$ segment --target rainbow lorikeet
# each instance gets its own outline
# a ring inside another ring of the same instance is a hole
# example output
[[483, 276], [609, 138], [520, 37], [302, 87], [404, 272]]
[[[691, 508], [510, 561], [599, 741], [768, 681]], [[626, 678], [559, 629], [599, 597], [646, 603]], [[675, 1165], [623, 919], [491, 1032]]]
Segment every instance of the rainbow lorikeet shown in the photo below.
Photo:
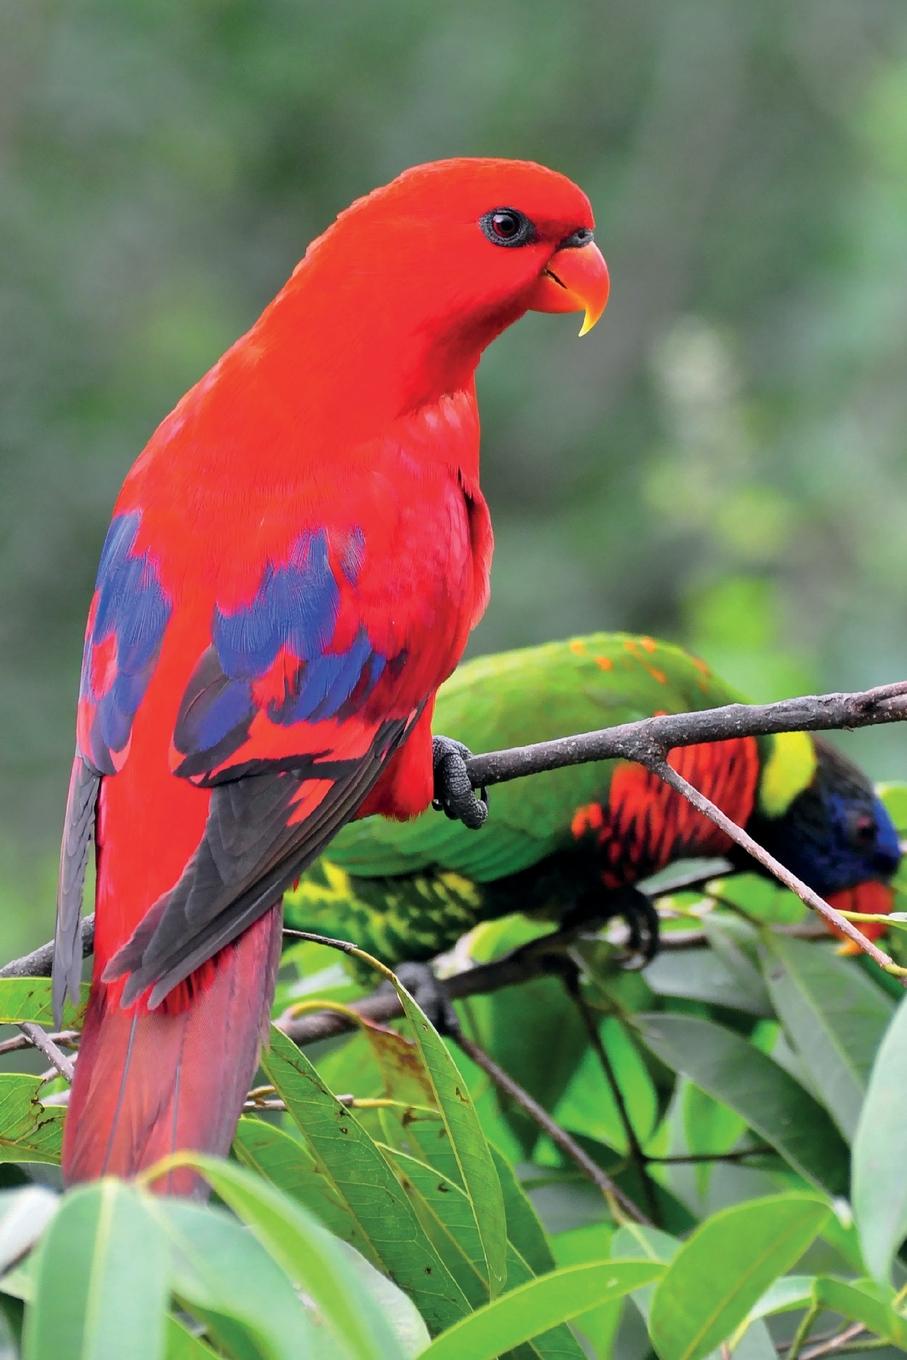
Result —
[[[93, 981], [64, 1137], [63, 1170], [68, 1181], [136, 1172], [177, 1148], [227, 1152], [255, 1062], [273, 991], [280, 942], [282, 893], [348, 819], [369, 812], [404, 818], [425, 809], [433, 795], [475, 822], [476, 799], [457, 802], [448, 773], [457, 747], [430, 735], [435, 691], [456, 665], [486, 602], [493, 533], [479, 485], [479, 432], [474, 373], [484, 347], [528, 310], [585, 313], [585, 331], [605, 307], [609, 282], [586, 196], [565, 177], [532, 163], [463, 159], [417, 167], [352, 205], [311, 247], [273, 303], [162, 422], [124, 481], [104, 547], [86, 633], [74, 761], [62, 848], [55, 967], [57, 1001], [78, 982], [81, 888], [90, 837], [97, 839], [96, 933]], [[194, 1190], [193, 1175], [178, 1170], [165, 1179], [169, 1191]]]
[[[388, 963], [429, 959], [481, 921], [516, 912], [536, 912], [576, 922], [624, 911], [627, 887], [684, 857], [722, 856], [746, 868], [758, 868], [714, 824], [645, 768], [622, 760], [567, 767], [494, 787], [492, 814], [480, 837], [468, 834], [462, 826], [427, 814], [401, 826], [370, 818], [345, 828], [284, 901], [287, 925], [351, 940]], [[890, 912], [893, 895], [888, 883], [900, 860], [899, 844], [892, 822], [861, 771], [829, 744], [808, 734], [794, 733], [677, 748], [669, 762], [834, 906], [872, 912]], [[462, 665], [437, 695], [436, 722], [457, 732], [475, 751], [495, 750], [639, 719], [657, 712], [681, 712], [720, 706], [740, 698], [702, 662], [676, 646], [644, 637], [604, 633], [476, 659]]]

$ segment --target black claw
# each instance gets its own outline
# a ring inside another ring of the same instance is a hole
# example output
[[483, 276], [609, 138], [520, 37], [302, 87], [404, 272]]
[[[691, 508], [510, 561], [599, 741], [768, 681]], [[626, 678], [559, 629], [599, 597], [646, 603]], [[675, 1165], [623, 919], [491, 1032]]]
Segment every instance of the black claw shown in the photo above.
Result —
[[397, 978], [408, 990], [439, 1034], [455, 1039], [460, 1033], [459, 1021], [443, 980], [437, 978], [429, 962], [407, 961], [394, 968]]
[[635, 888], [628, 888], [621, 891], [612, 914], [622, 916], [629, 930], [629, 946], [633, 960], [628, 966], [634, 968], [642, 968], [654, 958], [658, 952], [660, 936], [660, 920], [656, 909], [650, 898]]
[[479, 829], [488, 816], [487, 792], [483, 788], [477, 796], [471, 784], [466, 767], [466, 761], [471, 755], [470, 749], [460, 742], [443, 736], [433, 736], [434, 797], [433, 806], [436, 810], [443, 811], [448, 818], [461, 821], [468, 829]]
[[658, 952], [660, 936], [660, 919], [651, 899], [635, 887], [626, 887], [597, 895], [589, 894], [561, 913], [561, 927], [565, 930], [578, 930], [603, 923], [615, 917], [622, 917], [628, 928], [628, 960], [625, 966], [632, 969], [642, 968], [654, 958]]

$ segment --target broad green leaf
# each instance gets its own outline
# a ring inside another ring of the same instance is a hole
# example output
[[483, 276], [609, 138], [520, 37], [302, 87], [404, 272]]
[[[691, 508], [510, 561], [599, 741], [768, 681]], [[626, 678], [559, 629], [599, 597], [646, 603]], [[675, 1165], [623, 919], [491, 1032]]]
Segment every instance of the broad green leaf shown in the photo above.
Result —
[[482, 1245], [490, 1291], [493, 1297], [505, 1283], [507, 1243], [504, 1201], [494, 1161], [480, 1124], [465, 1081], [442, 1040], [406, 989], [394, 978], [394, 985], [422, 1057], [472, 1209]]
[[794, 1047], [808, 1066], [813, 1085], [848, 1142], [854, 1136], [875, 1054], [895, 1009], [893, 1001], [860, 970], [826, 948], [782, 936], [766, 934], [761, 953], [765, 975], [774, 1006]]
[[658, 1263], [638, 1261], [609, 1261], [565, 1268], [535, 1279], [498, 1297], [436, 1338], [422, 1354], [421, 1360], [493, 1360], [504, 1352], [587, 1311], [591, 1301], [602, 1304], [622, 1296], [659, 1275], [663, 1269]]
[[127, 1355], [132, 1360], [160, 1360], [164, 1353], [166, 1308], [168, 1295], [168, 1264], [165, 1238], [148, 1210], [144, 1194], [116, 1180], [103, 1180], [70, 1192], [64, 1199], [41, 1244], [37, 1261], [34, 1296], [26, 1315], [23, 1360], [104, 1360]]
[[43, 1105], [40, 1099], [42, 1084], [39, 1078], [17, 1073], [0, 1073], [0, 1162], [36, 1162], [59, 1163], [64, 1113], [63, 1108]]
[[[569, 1130], [598, 1140], [621, 1152], [627, 1152], [628, 1140], [624, 1124], [613, 1094], [594, 1049], [587, 1043], [584, 1053], [567, 1087], [553, 1112], [556, 1121]], [[625, 1025], [613, 1017], [604, 1020], [599, 1027], [601, 1041], [619, 1086], [630, 1121], [640, 1143], [645, 1143], [651, 1134], [657, 1117], [658, 1101], [650, 1073]]]
[[805, 1195], [787, 1194], [754, 1201], [724, 1210], [705, 1221], [679, 1249], [655, 1289], [650, 1316], [650, 1335], [661, 1360], [701, 1360], [734, 1332], [774, 1279], [785, 1273], [813, 1241], [831, 1212], [827, 1204]]
[[899, 1006], [885, 1034], [876, 1057], [853, 1143], [853, 1178], [852, 1201], [867, 1270], [879, 1280], [887, 1280], [892, 1259], [907, 1233], [907, 1121], [905, 1117], [904, 1094], [907, 1089], [907, 1002], [906, 998]]
[[[301, 1353], [322, 1354], [333, 1359], [337, 1352], [297, 1295], [290, 1280], [251, 1233], [223, 1210], [173, 1198], [148, 1198], [148, 1211], [165, 1232], [169, 1248], [171, 1289], [188, 1311], [205, 1322], [215, 1341], [225, 1345], [230, 1355], [265, 1357], [269, 1360], [297, 1360]], [[130, 1355], [128, 1350], [116, 1354]]]
[[60, 1203], [60, 1197], [45, 1187], [37, 1185], [29, 1185], [0, 1192], [0, 1275], [35, 1243], [56, 1212]]
[[[541, 978], [493, 993], [469, 998], [469, 1018], [476, 1040], [494, 1056], [501, 1066], [548, 1110], [553, 1110], [588, 1048], [588, 1039], [579, 1012], [560, 981], [550, 978]], [[521, 946], [548, 929], [518, 916], [483, 924], [471, 937], [471, 953], [478, 963]], [[524, 1156], [530, 1155], [538, 1139], [538, 1128], [511, 1101], [503, 1104], [503, 1117], [520, 1142]], [[541, 1052], [546, 1060], [539, 1062]]]
[[[466, 1194], [462, 1189], [431, 1166], [407, 1155], [389, 1150], [406, 1189], [416, 1197], [423, 1214], [429, 1217], [435, 1228], [434, 1241], [474, 1308], [488, 1302], [489, 1293], [484, 1271], [482, 1246]], [[567, 1327], [559, 1326], [518, 1348], [521, 1358], [583, 1360], [583, 1352]], [[508, 1243], [506, 1286], [511, 1290], [533, 1278], [533, 1272], [512, 1244]]]
[[816, 1279], [812, 1276], [804, 1275], [792, 1275], [776, 1279], [764, 1293], [750, 1311], [748, 1316], [752, 1320], [805, 1308], [815, 1296]]
[[[552, 1240], [558, 1268], [600, 1262], [612, 1255], [613, 1229], [603, 1222], [583, 1226], [555, 1235]], [[600, 1305], [594, 1304], [572, 1320], [571, 1325], [595, 1360], [612, 1360], [616, 1335], [621, 1319], [625, 1299], [619, 1298]]]
[[902, 834], [907, 831], [907, 782], [891, 781], [878, 784], [876, 790], [886, 809], [889, 813], [898, 831]]
[[280, 1127], [261, 1117], [247, 1116], [240, 1119], [233, 1145], [233, 1153], [241, 1163], [302, 1204], [336, 1235], [353, 1246], [370, 1259], [376, 1259], [348, 1205], [325, 1178], [307, 1146]]
[[738, 979], [711, 948], [661, 953], [646, 967], [645, 974], [648, 985], [656, 995], [698, 1001], [760, 1016], [769, 1015], [770, 1011], [764, 1002], [742, 992]]
[[511, 1163], [506, 1160], [492, 1143], [491, 1150], [498, 1173], [504, 1199], [508, 1238], [535, 1274], [541, 1274], [553, 1269], [555, 1264], [542, 1224]]
[[[0, 978], [0, 1024], [11, 1024], [30, 1022], [51, 1029], [56, 1029], [52, 999], [50, 978]], [[64, 1019], [66, 1025], [75, 1020], [79, 1010], [68, 1002]], [[87, 1000], [88, 986], [82, 985], [80, 1005]]]
[[739, 993], [737, 1008], [742, 1008], [745, 999], [746, 1008], [762, 1014], [771, 1013], [771, 1004], [757, 961], [759, 934], [753, 926], [736, 916], [725, 912], [704, 917], [703, 928], [708, 943], [738, 985]]
[[[623, 1257], [638, 1257], [668, 1266], [682, 1245], [679, 1239], [659, 1229], [636, 1223], [628, 1222], [616, 1231], [612, 1243], [612, 1256], [616, 1259]], [[643, 1318], [648, 1321], [657, 1280], [632, 1291], [631, 1299]]]
[[682, 1074], [718, 1100], [736, 1110], [754, 1130], [769, 1142], [801, 1175], [833, 1194], [843, 1193], [847, 1185], [847, 1149], [819, 1103], [772, 1060], [730, 1030], [705, 1020], [679, 1014], [641, 1013], [631, 1019], [646, 1044], [667, 1066]]
[[[733, 1149], [746, 1129], [746, 1123], [734, 1109], [710, 1096], [699, 1087], [685, 1078], [681, 1078], [679, 1085], [680, 1111], [686, 1150], [695, 1155], [720, 1155]], [[693, 1175], [700, 1194], [704, 1194], [710, 1180], [715, 1163], [706, 1161], [693, 1164]]]
[[426, 1235], [386, 1159], [350, 1110], [340, 1104], [324, 1084], [310, 1060], [284, 1035], [272, 1027], [270, 1047], [262, 1058], [262, 1065], [306, 1139], [325, 1182], [347, 1205], [375, 1260], [379, 1260], [392, 1279], [412, 1297], [432, 1332], [436, 1332], [468, 1312], [467, 1301]]
[[179, 1156], [176, 1162], [197, 1168], [219, 1196], [250, 1229], [273, 1258], [311, 1298], [337, 1334], [361, 1360], [381, 1360], [393, 1353], [394, 1340], [368, 1295], [358, 1288], [332, 1238], [298, 1205], [255, 1176], [231, 1163], [200, 1155]]
[[397, 1347], [407, 1359], [417, 1356], [430, 1341], [430, 1334], [421, 1315], [408, 1295], [357, 1251], [344, 1242], [338, 1242], [337, 1247], [345, 1262], [346, 1273], [354, 1278], [379, 1311], [385, 1325], [392, 1333]]
[[708, 891], [714, 893], [720, 902], [733, 905], [755, 922], [775, 924], [792, 923], [802, 920], [808, 911], [794, 894], [785, 889], [775, 880], [745, 871], [714, 882], [708, 885]]
[[907, 1353], [907, 1321], [898, 1315], [893, 1307], [894, 1291], [888, 1287], [883, 1293], [873, 1281], [856, 1284], [825, 1276], [817, 1281], [817, 1298], [821, 1304], [849, 1321], [862, 1323], [867, 1329], [889, 1342], [903, 1352]]

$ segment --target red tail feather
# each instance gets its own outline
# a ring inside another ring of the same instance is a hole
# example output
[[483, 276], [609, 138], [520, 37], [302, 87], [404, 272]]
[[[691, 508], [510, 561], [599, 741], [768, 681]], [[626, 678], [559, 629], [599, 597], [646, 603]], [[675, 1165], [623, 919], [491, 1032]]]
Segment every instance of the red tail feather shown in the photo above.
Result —
[[[257, 1063], [259, 1043], [266, 1026], [280, 950], [281, 912], [274, 909], [218, 955], [204, 986], [177, 1010], [165, 1004], [151, 1013], [139, 1005], [123, 1009], [108, 988], [95, 984], [89, 1004], [64, 1135], [63, 1170], [68, 1184], [109, 1174], [131, 1177], [173, 1151], [192, 1149], [226, 1156]], [[155, 1186], [164, 1193], [189, 1194], [201, 1189], [196, 1175], [177, 1169]]]

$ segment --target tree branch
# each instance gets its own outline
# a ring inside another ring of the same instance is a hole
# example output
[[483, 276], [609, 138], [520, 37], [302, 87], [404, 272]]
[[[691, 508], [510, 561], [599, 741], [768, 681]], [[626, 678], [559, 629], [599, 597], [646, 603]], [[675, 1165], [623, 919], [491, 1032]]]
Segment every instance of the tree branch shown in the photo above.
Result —
[[562, 767], [597, 760], [623, 758], [645, 764], [665, 757], [672, 748], [745, 736], [768, 735], [786, 732], [849, 729], [907, 720], [907, 680], [859, 692], [804, 696], [765, 705], [734, 704], [682, 714], [665, 714], [594, 731], [470, 757], [466, 766], [474, 789]]
[[[907, 720], [907, 680], [859, 692], [803, 696], [765, 705], [736, 704], [681, 714], [665, 714], [596, 731], [473, 756], [466, 763], [472, 787], [479, 788], [570, 765], [617, 758], [637, 761], [663, 778], [803, 900], [889, 972], [898, 972], [893, 960], [786, 869], [666, 763], [672, 748], [753, 735], [856, 728]], [[526, 962], [500, 961], [449, 979], [448, 986], [452, 999], [512, 984], [545, 970], [527, 972]], [[53, 960], [53, 943], [49, 942], [29, 954], [0, 967], [0, 978], [49, 976]], [[399, 1013], [393, 1000], [382, 995], [362, 1001], [363, 1013], [375, 1020], [391, 1019]], [[345, 1028], [338, 1016], [309, 1017], [291, 1023], [306, 1026], [314, 1019], [324, 1019], [326, 1031], [302, 1042], [339, 1033]], [[82, 925], [82, 956], [90, 954], [93, 944], [94, 916], [87, 916]]]

